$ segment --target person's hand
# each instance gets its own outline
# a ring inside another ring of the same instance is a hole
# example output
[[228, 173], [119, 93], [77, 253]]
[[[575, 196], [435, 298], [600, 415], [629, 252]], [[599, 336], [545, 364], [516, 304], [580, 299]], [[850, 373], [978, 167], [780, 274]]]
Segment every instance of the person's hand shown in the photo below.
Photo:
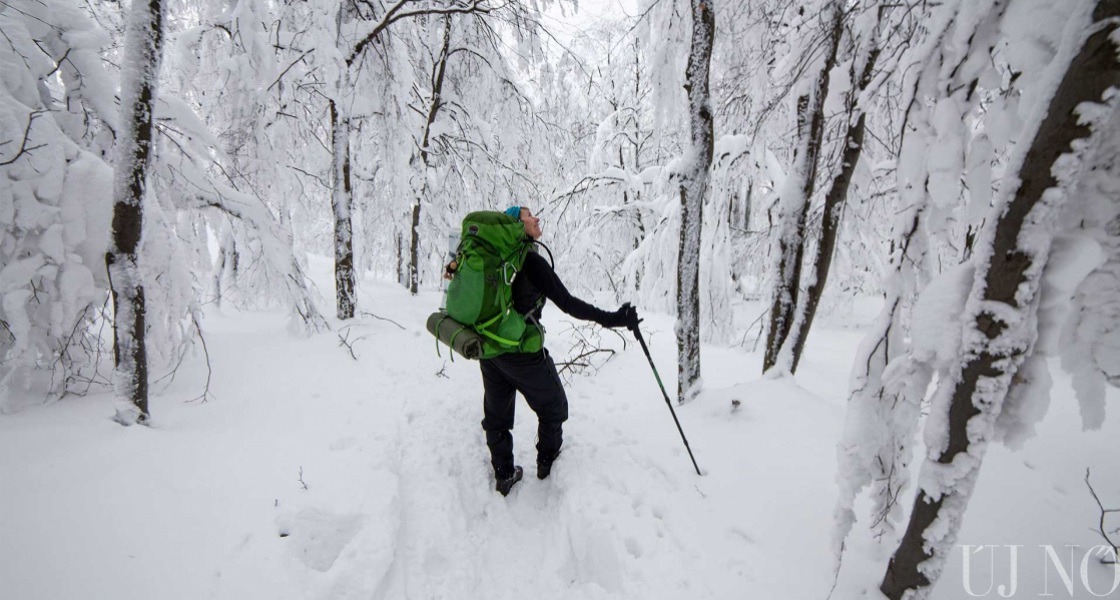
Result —
[[453, 261], [446, 265], [443, 277], [448, 280], [452, 279], [457, 269], [457, 261]]
[[619, 325], [624, 326], [631, 331], [637, 333], [642, 320], [638, 317], [636, 308], [628, 302], [622, 305], [615, 313], [618, 319]]

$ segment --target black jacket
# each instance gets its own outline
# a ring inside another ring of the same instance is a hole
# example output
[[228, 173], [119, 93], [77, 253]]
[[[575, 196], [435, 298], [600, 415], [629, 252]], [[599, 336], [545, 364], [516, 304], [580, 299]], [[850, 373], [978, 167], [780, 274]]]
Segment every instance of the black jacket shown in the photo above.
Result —
[[550, 300], [565, 313], [578, 319], [593, 321], [605, 327], [614, 327], [619, 326], [617, 313], [605, 311], [571, 295], [548, 262], [536, 252], [530, 252], [512, 284], [512, 291], [514, 308], [521, 314], [539, 321], [544, 304], [542, 297]]

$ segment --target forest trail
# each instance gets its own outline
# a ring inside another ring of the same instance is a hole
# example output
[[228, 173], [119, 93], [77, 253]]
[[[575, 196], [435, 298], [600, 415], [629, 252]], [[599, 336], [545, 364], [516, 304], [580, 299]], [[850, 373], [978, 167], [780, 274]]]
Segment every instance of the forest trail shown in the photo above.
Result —
[[[759, 356], [731, 348], [705, 347], [703, 395], [676, 411], [705, 476], [697, 477], [640, 347], [617, 336], [603, 336], [618, 353], [595, 373], [573, 375], [566, 384], [570, 407], [563, 453], [548, 480], [535, 479], [535, 414], [518, 398], [514, 452], [526, 475], [507, 498], [496, 493], [481, 425], [481, 382], [476, 362], [436, 355], [435, 342], [423, 329], [424, 319], [440, 299], [431, 291], [414, 298], [397, 286], [368, 282], [360, 300], [365, 316], [306, 339], [289, 335], [283, 314], [209, 311], [204, 325], [214, 374], [209, 402], [193, 402], [207, 376], [202, 356], [190, 357], [173, 383], [153, 399], [154, 426], [123, 430], [109, 419], [113, 401], [104, 393], [0, 416], [0, 532], [0, 595], [21, 600], [117, 599], [358, 600], [451, 599], [642, 599], [824, 598], [833, 584], [831, 540], [836, 444], [843, 419], [848, 362], [860, 335], [857, 331], [821, 328], [802, 365], [809, 378], [757, 380]], [[986, 475], [961, 543], [984, 543], [1036, 521], [1038, 543], [1093, 543], [1094, 513], [1081, 481], [1087, 464], [1106, 499], [1119, 492], [1107, 466], [1120, 421], [1111, 417], [1103, 431], [1083, 435], [1066, 382], [1058, 379], [1054, 414], [1021, 454], [993, 447]], [[855, 597], [882, 577], [882, 545], [854, 537], [836, 597]], [[675, 388], [672, 318], [647, 313], [643, 329], [669, 390]], [[563, 314], [548, 308], [549, 348], [561, 363], [575, 340]], [[959, 581], [959, 561], [953, 562], [946, 580]]]
[[[381, 556], [357, 550], [331, 568], [333, 580], [322, 597], [423, 598], [727, 598], [728, 566], [745, 575], [751, 572], [742, 557], [716, 561], [705, 555], [716, 525], [704, 519], [711, 514], [702, 487], [689, 462], [651, 375], [642, 380], [620, 380], [610, 367], [599, 377], [575, 377], [568, 388], [571, 411], [563, 454], [548, 480], [535, 478], [535, 416], [518, 396], [514, 452], [526, 475], [507, 498], [496, 493], [481, 425], [481, 383], [475, 362], [436, 357], [432, 339], [413, 330], [430, 309], [424, 302], [408, 301], [378, 311], [394, 313], [392, 319], [414, 325], [406, 330], [380, 327], [377, 348], [359, 360], [380, 365], [380, 378], [369, 398], [399, 401], [391, 435], [355, 449], [375, 454], [390, 448], [396, 525], [391, 529], [393, 557], [387, 565]], [[663, 428], [642, 440], [634, 428]], [[337, 536], [350, 536], [347, 526], [340, 522]], [[375, 583], [369, 572], [384, 573]], [[651, 457], [651, 439], [658, 447]]]

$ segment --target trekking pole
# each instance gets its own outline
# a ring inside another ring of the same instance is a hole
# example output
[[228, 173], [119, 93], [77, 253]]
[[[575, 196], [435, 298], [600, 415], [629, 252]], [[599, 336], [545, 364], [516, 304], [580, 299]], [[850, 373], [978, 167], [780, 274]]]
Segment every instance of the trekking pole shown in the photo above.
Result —
[[635, 327], [633, 331], [645, 354], [664, 397], [666, 403], [673, 417], [674, 421], [698, 475], [703, 476], [697, 464], [694, 456], [673, 408], [670, 398], [666, 391], [640, 330]]

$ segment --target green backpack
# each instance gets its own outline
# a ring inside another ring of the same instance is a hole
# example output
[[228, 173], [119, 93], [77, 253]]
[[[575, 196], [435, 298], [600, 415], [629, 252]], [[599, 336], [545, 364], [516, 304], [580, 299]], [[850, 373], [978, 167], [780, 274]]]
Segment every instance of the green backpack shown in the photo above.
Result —
[[496, 211], [479, 211], [468, 214], [463, 220], [461, 238], [456, 257], [457, 269], [448, 287], [446, 309], [447, 316], [479, 334], [481, 338], [481, 358], [491, 358], [509, 352], [534, 352], [543, 348], [543, 332], [537, 324], [529, 322], [513, 308], [511, 285], [516, 274], [520, 271], [529, 252], [534, 251], [532, 240], [526, 236], [523, 223], [517, 218]]

